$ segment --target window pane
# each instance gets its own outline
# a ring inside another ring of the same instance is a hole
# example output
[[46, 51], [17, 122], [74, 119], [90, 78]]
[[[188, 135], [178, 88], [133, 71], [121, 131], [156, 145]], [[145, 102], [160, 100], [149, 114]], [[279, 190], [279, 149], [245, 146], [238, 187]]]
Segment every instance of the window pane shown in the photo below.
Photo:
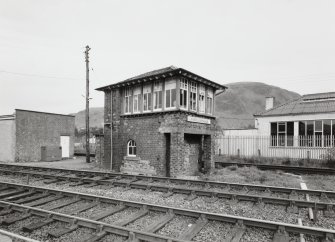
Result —
[[271, 146], [277, 146], [277, 123], [272, 123], [270, 124], [271, 134]]
[[293, 146], [293, 142], [294, 130], [294, 122], [287, 122], [287, 146]]
[[322, 133], [322, 120], [319, 120], [315, 121], [315, 132], [321, 131]]
[[162, 91], [159, 91], [158, 94], [158, 108], [162, 108]]
[[306, 135], [306, 129], [305, 122], [301, 122], [300, 120], [299, 125], [299, 135], [302, 136]]
[[151, 110], [152, 108], [152, 94], [150, 93], [148, 93], [148, 110]]
[[308, 136], [312, 136], [314, 133], [314, 122], [312, 121], [307, 121], [307, 134]]
[[148, 97], [148, 94], [146, 94], [148, 93], [144, 94], [143, 103], [143, 107], [144, 111], [148, 110], [148, 104], [147, 106], [148, 99], [147, 101]]
[[166, 106], [167, 108], [171, 107], [170, 102], [170, 91], [172, 90], [166, 90]]
[[311, 147], [315, 145], [313, 144], [314, 130], [314, 122], [312, 121], [308, 121], [306, 122], [307, 124], [307, 136], [306, 143], [307, 141], [307, 146]]
[[286, 131], [285, 128], [286, 130], [285, 123], [278, 123], [278, 132], [286, 132]]
[[171, 92], [171, 105], [172, 107], [176, 107], [176, 89], [172, 89]]
[[285, 134], [281, 133], [278, 135], [278, 145], [281, 146], [285, 146]]
[[326, 135], [331, 135], [331, 120], [324, 120], [323, 123], [323, 134]]

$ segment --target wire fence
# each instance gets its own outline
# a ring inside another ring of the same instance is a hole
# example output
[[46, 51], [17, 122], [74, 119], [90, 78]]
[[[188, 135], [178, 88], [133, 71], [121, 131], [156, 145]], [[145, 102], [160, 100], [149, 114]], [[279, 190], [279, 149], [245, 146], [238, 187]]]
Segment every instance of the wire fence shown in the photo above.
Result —
[[307, 159], [324, 160], [335, 159], [335, 136], [314, 135], [312, 136], [298, 136], [276, 135], [271, 136], [221, 136], [216, 138], [216, 155], [224, 155], [230, 157], [244, 157], [248, 158], [253, 157], [266, 157], [296, 159]]

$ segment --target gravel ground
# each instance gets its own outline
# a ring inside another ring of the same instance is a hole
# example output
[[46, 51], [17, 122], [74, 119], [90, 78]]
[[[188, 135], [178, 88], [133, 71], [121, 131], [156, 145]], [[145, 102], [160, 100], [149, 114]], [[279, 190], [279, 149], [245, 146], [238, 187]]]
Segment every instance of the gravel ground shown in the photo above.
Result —
[[335, 218], [323, 216], [323, 212], [322, 211], [318, 211], [317, 216], [317, 221], [315, 222], [311, 221], [308, 216], [308, 209], [300, 209], [299, 213], [299, 217], [301, 218], [304, 225], [307, 226], [316, 227], [320, 227], [324, 228], [331, 229], [335, 230]]
[[107, 235], [101, 239], [100, 242], [120, 242], [127, 241], [127, 238], [125, 237], [114, 235]]
[[81, 207], [92, 203], [93, 202], [87, 201], [81, 201], [77, 202], [73, 204], [57, 209], [56, 209], [52, 211], [66, 214], [71, 214], [76, 210]]
[[178, 238], [183, 232], [187, 230], [194, 224], [195, 224], [196, 220], [195, 218], [192, 218], [184, 216], [176, 216], [176, 217], [172, 219], [169, 223], [167, 223], [165, 227], [158, 231], [158, 235], [159, 234], [175, 238]]
[[107, 209], [109, 209], [116, 206], [114, 206], [114, 205], [106, 203], [101, 203], [96, 206], [88, 210], [81, 212], [78, 216], [86, 218], [89, 218], [98, 213]]
[[240, 241], [241, 242], [256, 242], [254, 241], [261, 242], [272, 242], [273, 236], [273, 232], [257, 228], [254, 228], [251, 227], [247, 228]]
[[142, 230], [152, 224], [159, 220], [159, 218], [165, 215], [162, 213], [152, 212], [150, 212], [145, 216], [128, 225], [127, 227], [130, 228], [138, 230]]
[[203, 242], [203, 241], [210, 242], [220, 242], [225, 241], [226, 237], [230, 234], [233, 227], [233, 225], [229, 224], [225, 224], [214, 221], [209, 221], [207, 225], [192, 239], [192, 241], [196, 241]]
[[55, 242], [72, 242], [70, 241], [77, 242], [82, 241], [91, 237], [95, 232], [96, 231], [88, 228], [79, 228], [74, 231], [70, 233], [64, 235], [58, 238], [53, 238], [52, 241]]
[[300, 177], [296, 175], [288, 173], [285, 173], [281, 171], [266, 171], [260, 170], [255, 167], [241, 167], [231, 166], [225, 168], [219, 169], [215, 169], [209, 174], [204, 175], [201, 179], [205, 179], [219, 181], [237, 183], [248, 183], [253, 184], [274, 186], [291, 187], [300, 188]]
[[58, 204], [69, 201], [73, 200], [75, 198], [71, 198], [67, 197], [65, 198], [64, 198], [50, 202], [39, 206], [36, 206], [39, 208], [48, 210], [51, 207]]
[[125, 218], [129, 218], [135, 214], [135, 213], [139, 211], [139, 209], [133, 208], [128, 208], [124, 210], [107, 217], [101, 220], [101, 222], [109, 223], [110, 224], [114, 224], [121, 221]]

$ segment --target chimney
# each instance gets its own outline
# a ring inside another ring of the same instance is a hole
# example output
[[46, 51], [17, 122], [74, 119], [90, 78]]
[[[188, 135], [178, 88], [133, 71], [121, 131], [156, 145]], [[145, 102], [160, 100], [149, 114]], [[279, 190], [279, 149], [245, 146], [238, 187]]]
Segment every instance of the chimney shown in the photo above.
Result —
[[274, 106], [274, 99], [276, 98], [272, 97], [266, 97], [265, 104], [265, 110], [268, 110], [273, 108]]

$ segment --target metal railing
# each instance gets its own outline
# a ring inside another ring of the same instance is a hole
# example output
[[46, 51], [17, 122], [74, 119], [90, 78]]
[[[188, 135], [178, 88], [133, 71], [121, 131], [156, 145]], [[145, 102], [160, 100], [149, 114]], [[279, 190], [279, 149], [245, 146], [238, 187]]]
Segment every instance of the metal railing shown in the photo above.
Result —
[[220, 155], [240, 157], [269, 157], [278, 158], [301, 159], [305, 159], [326, 160], [335, 159], [335, 136], [314, 135], [312, 136], [299, 136], [277, 135], [270, 136], [221, 136], [216, 138], [216, 145], [215, 154]]

